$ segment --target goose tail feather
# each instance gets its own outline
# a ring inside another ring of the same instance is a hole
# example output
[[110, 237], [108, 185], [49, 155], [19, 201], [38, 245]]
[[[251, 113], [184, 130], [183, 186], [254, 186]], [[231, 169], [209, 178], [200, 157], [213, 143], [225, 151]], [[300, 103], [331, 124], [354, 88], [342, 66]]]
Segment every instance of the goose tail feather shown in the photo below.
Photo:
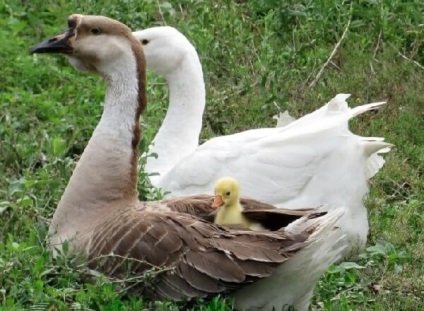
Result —
[[235, 296], [235, 305], [237, 309], [257, 310], [285, 310], [290, 305], [299, 311], [307, 311], [313, 292], [313, 288], [320, 278], [327, 270], [330, 265], [340, 259], [341, 254], [345, 247], [344, 239], [345, 237], [338, 225], [338, 221], [345, 212], [345, 208], [338, 208], [329, 212], [325, 215], [316, 217], [315, 218], [306, 216], [294, 222], [286, 228], [286, 231], [296, 234], [303, 230], [314, 230], [309, 239], [309, 245], [299, 252], [278, 268], [276, 272], [268, 278], [260, 281], [236, 292]]
[[360, 143], [363, 147], [366, 158], [367, 156], [366, 171], [366, 177], [368, 180], [375, 176], [380, 169], [382, 168], [385, 163], [384, 158], [379, 154], [388, 153], [394, 145], [389, 143], [384, 142], [384, 138], [372, 137], [360, 137]]

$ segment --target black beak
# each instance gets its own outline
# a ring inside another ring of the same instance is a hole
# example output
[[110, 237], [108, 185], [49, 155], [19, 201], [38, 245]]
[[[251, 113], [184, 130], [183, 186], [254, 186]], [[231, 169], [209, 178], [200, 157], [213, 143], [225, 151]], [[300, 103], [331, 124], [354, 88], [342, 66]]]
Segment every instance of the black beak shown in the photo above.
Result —
[[70, 39], [73, 39], [74, 33], [73, 28], [69, 28], [68, 30], [47, 40], [40, 43], [34, 46], [30, 50], [30, 54], [37, 53], [63, 53], [68, 54], [72, 52], [73, 48], [70, 44]]

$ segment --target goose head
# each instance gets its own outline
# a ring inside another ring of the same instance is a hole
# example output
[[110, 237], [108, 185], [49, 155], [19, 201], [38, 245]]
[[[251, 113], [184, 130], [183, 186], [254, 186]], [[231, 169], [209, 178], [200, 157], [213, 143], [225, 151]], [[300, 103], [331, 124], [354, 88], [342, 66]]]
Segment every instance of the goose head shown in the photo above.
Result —
[[239, 184], [237, 180], [231, 177], [223, 177], [216, 182], [215, 187], [215, 195], [214, 200], [212, 206], [214, 208], [218, 208], [222, 206], [228, 207], [236, 205], [238, 203], [240, 195], [240, 188]]
[[[65, 55], [73, 67], [81, 72], [97, 73], [107, 77], [112, 73], [119, 72], [121, 67], [127, 67], [131, 65], [144, 66], [144, 59], [142, 47], [138, 41], [134, 39], [130, 29], [125, 25], [112, 19], [102, 16], [72, 14], [68, 19], [68, 29], [62, 33], [51, 38], [33, 47], [30, 52], [33, 53], [60, 53]], [[143, 59], [135, 64], [127, 59], [138, 60]], [[133, 57], [136, 53], [140, 57]]]
[[177, 29], [169, 26], [163, 26], [161, 27], [155, 27], [139, 31], [133, 32], [133, 36], [142, 44], [146, 58], [147, 68], [155, 72], [160, 75], [167, 76], [175, 71], [180, 65], [188, 53], [189, 54], [196, 53], [195, 49], [185, 36], [180, 33]]

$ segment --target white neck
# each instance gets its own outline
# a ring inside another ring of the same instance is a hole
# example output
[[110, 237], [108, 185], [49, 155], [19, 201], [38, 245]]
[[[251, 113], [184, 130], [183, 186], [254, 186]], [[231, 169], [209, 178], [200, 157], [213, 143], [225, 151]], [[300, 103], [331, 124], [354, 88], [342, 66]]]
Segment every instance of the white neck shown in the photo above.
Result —
[[[170, 169], [183, 158], [189, 155], [197, 148], [202, 125], [202, 117], [205, 106], [205, 87], [203, 79], [203, 74], [200, 62], [196, 52], [193, 47], [193, 50], [188, 52], [178, 67], [170, 74], [166, 76], [170, 92], [170, 98], [169, 107], [165, 118], [149, 149], [149, 153], [156, 153], [159, 157], [156, 159], [151, 157], [147, 158], [145, 169], [147, 173], [160, 173], [162, 177]], [[157, 177], [150, 178], [154, 184]]]
[[81, 157], [66, 188], [53, 218], [50, 229], [51, 233], [56, 233], [51, 242], [59, 242], [72, 236], [86, 224], [91, 224], [111, 206], [116, 206], [116, 201], [131, 202], [137, 201], [136, 178], [133, 158], [136, 154], [133, 147], [134, 128], [139, 126], [137, 112], [139, 108], [139, 90], [137, 64], [133, 53], [129, 53], [119, 64], [114, 63], [114, 68], [108, 68], [112, 74], [105, 75], [108, 82], [105, 100], [103, 115]]

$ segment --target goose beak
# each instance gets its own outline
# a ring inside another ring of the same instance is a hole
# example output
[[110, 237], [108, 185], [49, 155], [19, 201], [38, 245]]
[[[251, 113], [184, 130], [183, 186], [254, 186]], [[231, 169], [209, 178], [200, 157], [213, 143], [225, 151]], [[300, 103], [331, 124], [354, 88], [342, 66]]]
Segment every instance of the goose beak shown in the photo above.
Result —
[[224, 203], [221, 195], [215, 195], [214, 200], [212, 204], [212, 208], [215, 209], [222, 205]]
[[53, 37], [34, 46], [30, 50], [30, 54], [37, 53], [61, 53], [68, 54], [72, 52], [73, 50], [71, 39], [73, 38], [74, 34], [73, 28], [69, 28], [69, 29], [62, 33]]

